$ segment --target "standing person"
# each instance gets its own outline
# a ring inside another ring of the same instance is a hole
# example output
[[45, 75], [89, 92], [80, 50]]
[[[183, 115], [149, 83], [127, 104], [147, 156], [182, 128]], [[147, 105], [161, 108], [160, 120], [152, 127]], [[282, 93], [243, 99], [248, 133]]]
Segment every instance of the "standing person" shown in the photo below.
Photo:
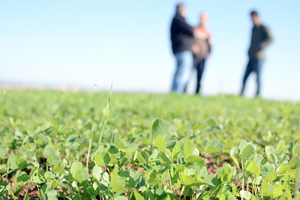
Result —
[[205, 66], [206, 59], [210, 56], [211, 50], [211, 34], [209, 30], [206, 27], [208, 21], [208, 17], [209, 17], [207, 12], [203, 12], [200, 17], [200, 25], [198, 26], [194, 29], [197, 36], [195, 40], [195, 43], [193, 47], [194, 59], [194, 66], [197, 72], [197, 80], [195, 94], [198, 94], [200, 90], [201, 86], [201, 80], [202, 76]]
[[250, 15], [251, 15], [251, 19], [253, 23], [251, 42], [250, 47], [248, 51], [249, 61], [247, 65], [243, 80], [243, 83], [240, 95], [243, 95], [245, 88], [246, 82], [249, 76], [252, 72], [256, 72], [256, 77], [257, 87], [256, 96], [259, 96], [260, 92], [261, 82], [260, 78], [262, 65], [264, 61], [265, 55], [265, 48], [273, 42], [273, 37], [268, 27], [262, 23], [260, 18], [257, 12], [256, 11], [252, 11]]
[[193, 56], [192, 49], [194, 42], [194, 31], [193, 27], [188, 24], [185, 19], [187, 15], [187, 10], [185, 4], [179, 3], [176, 7], [176, 13], [172, 21], [171, 26], [171, 34], [172, 50], [176, 60], [176, 69], [173, 80], [172, 88], [172, 92], [183, 93], [187, 84], [192, 69], [193, 61]]

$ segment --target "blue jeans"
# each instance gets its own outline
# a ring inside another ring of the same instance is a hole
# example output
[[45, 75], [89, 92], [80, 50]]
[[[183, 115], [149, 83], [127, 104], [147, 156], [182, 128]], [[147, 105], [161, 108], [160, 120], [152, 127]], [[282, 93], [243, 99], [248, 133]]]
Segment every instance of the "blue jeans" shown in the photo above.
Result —
[[257, 90], [256, 93], [257, 97], [260, 93], [261, 81], [260, 79], [261, 75], [261, 71], [262, 65], [264, 61], [264, 59], [260, 58], [256, 58], [258, 59], [249, 59], [246, 70], [244, 76], [243, 80], [243, 84], [242, 89], [240, 94], [243, 95], [245, 89], [246, 83], [247, 80], [249, 76], [252, 72], [256, 73]]
[[176, 62], [176, 70], [174, 76], [172, 87], [172, 92], [183, 93], [190, 77], [193, 64], [193, 55], [191, 51], [182, 51], [184, 52], [177, 53], [175, 54]]

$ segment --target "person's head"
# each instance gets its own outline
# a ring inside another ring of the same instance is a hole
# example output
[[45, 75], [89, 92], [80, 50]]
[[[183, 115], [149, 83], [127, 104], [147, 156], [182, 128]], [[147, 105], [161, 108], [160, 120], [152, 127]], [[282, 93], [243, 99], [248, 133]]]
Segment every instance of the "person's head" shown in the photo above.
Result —
[[182, 16], [182, 17], [186, 17], [187, 15], [187, 11], [186, 7], [184, 3], [178, 3], [176, 7], [176, 13]]
[[257, 11], [253, 10], [255, 11], [251, 11], [250, 15], [251, 17], [251, 19], [254, 25], [257, 25], [261, 23], [261, 21]]
[[200, 16], [200, 25], [205, 26], [208, 22], [209, 17], [208, 12], [202, 12]]

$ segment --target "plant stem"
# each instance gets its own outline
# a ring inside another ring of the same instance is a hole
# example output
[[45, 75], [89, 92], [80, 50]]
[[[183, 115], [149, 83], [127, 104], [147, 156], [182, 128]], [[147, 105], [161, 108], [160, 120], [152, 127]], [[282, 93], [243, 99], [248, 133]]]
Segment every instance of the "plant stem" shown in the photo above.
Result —
[[2, 175], [2, 177], [6, 176], [8, 182], [8, 180], [7, 175], [11, 173], [17, 169], [13, 169], [11, 170], [6, 173]]
[[81, 197], [81, 196], [78, 186], [76, 185], [77, 192], [80, 199], [81, 200], [82, 200]]
[[221, 184], [212, 192], [211, 196], [215, 195], [214, 194], [218, 189], [221, 185]]
[[181, 190], [179, 195], [178, 200], [181, 199], [182, 194], [185, 188], [184, 185]]
[[170, 188], [173, 192], [172, 185], [171, 177], [170, 172], [170, 168], [168, 171], [169, 179]]
[[102, 136], [103, 132], [104, 124], [106, 120], [106, 117], [108, 113], [110, 104], [110, 100], [112, 91], [112, 85], [111, 88], [109, 98], [107, 102], [107, 110], [105, 111], [101, 126], [100, 131], [98, 137], [98, 147], [99, 149], [102, 140]]
[[93, 127], [92, 125], [92, 129], [90, 141], [88, 152], [87, 159], [86, 168], [88, 169], [89, 164], [89, 160], [91, 148], [93, 135]]

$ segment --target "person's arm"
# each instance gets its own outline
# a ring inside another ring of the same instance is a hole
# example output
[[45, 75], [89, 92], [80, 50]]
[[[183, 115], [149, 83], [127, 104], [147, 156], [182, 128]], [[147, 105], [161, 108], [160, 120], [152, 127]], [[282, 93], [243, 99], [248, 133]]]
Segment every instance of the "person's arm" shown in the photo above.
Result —
[[264, 26], [265, 35], [265, 39], [264, 40], [261, 44], [260, 49], [263, 49], [270, 45], [274, 41], [273, 36], [270, 30], [267, 26]]
[[178, 27], [181, 31], [182, 32], [187, 35], [194, 37], [194, 28], [188, 24], [188, 23], [183, 20], [181, 21], [179, 21], [178, 26]]
[[210, 36], [207, 41], [208, 42], [208, 46], [209, 48], [208, 49], [209, 53], [209, 57], [212, 51], [212, 40], [211, 36]]

